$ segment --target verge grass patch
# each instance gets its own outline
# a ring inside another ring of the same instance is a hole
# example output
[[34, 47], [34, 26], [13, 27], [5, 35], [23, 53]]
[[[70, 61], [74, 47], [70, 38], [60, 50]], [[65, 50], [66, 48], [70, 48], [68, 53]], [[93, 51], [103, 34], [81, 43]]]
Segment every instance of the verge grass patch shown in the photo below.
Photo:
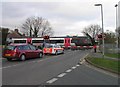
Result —
[[91, 57], [87, 57], [87, 60], [94, 64], [98, 66], [109, 70], [120, 74], [120, 65], [119, 67], [120, 61], [111, 60], [103, 58], [99, 58]]

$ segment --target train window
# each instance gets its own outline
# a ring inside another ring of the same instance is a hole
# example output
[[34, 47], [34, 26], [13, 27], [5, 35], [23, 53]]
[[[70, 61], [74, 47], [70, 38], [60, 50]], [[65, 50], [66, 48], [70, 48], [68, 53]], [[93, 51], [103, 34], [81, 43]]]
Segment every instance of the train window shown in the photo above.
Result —
[[26, 40], [14, 40], [14, 43], [26, 43]]
[[57, 40], [57, 43], [64, 43], [64, 40]]
[[49, 39], [45, 39], [43, 42], [45, 41], [46, 43], [50, 43], [50, 40]]
[[50, 40], [50, 43], [57, 43], [57, 41], [55, 40]]
[[32, 40], [32, 43], [43, 43], [43, 40]]
[[50, 43], [64, 43], [64, 40], [50, 40]]
[[77, 38], [72, 38], [71, 43], [74, 43], [78, 46], [83, 46], [91, 44], [91, 40], [89, 38], [85, 37], [81, 37]]
[[78, 43], [78, 40], [74, 39], [73, 40], [72, 38], [71, 43]]

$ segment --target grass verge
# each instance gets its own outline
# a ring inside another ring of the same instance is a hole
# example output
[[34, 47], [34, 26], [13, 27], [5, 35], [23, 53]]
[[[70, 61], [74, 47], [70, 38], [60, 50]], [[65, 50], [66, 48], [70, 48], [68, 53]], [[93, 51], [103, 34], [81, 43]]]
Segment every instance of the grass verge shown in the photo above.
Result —
[[111, 60], [102, 58], [88, 57], [85, 59], [90, 63], [100, 68], [110, 71], [115, 73], [120, 74], [120, 66], [119, 65], [120, 61]]
[[120, 58], [120, 54], [116, 53], [108, 53], [104, 55], [110, 57], [115, 58]]

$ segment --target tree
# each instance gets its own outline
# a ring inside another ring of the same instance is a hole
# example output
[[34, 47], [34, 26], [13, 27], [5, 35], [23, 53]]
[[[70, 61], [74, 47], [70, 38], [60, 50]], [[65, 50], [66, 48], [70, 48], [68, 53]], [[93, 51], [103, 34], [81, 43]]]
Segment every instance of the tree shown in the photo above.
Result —
[[105, 43], [109, 43], [114, 44], [116, 40], [116, 37], [114, 32], [108, 31], [110, 32], [105, 32]]
[[35, 37], [47, 35], [51, 35], [49, 36], [53, 35], [53, 31], [51, 27], [49, 22], [45, 19], [41, 17], [30, 17], [26, 19], [25, 23], [23, 23], [22, 27], [24, 34], [25, 32], [28, 36], [33, 37]]
[[88, 33], [84, 32], [83, 32], [89, 39], [90, 37], [90, 39], [92, 43], [92, 45], [93, 45], [97, 44], [95, 43], [95, 39], [91, 37]]
[[102, 29], [101, 28], [98, 24], [94, 24], [90, 25], [84, 28], [82, 32], [89, 34], [93, 39], [97, 38], [97, 35], [100, 34]]
[[120, 25], [117, 30], [116, 28], [116, 32], [119, 34], [117, 34], [118, 44], [118, 48], [120, 48]]
[[43, 26], [41, 30], [40, 29], [41, 35], [42, 37], [48, 35], [48, 36], [52, 36], [53, 35], [53, 31], [51, 26], [50, 25], [49, 21], [44, 20], [42, 24], [42, 26]]

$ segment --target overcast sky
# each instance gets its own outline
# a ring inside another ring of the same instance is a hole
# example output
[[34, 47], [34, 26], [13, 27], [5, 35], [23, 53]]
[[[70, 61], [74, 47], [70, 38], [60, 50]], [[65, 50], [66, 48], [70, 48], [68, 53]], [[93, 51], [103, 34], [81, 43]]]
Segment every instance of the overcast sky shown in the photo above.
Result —
[[21, 29], [21, 26], [27, 18], [33, 16], [37, 16], [42, 17], [46, 19], [50, 22], [52, 27], [54, 31], [54, 35], [56, 36], [71, 35], [81, 35], [81, 31], [86, 27], [91, 24], [99, 24], [101, 27], [101, 22], [100, 7], [93, 6], [95, 5], [93, 4], [100, 3], [103, 5], [104, 15], [104, 31], [109, 30], [114, 32], [115, 30], [115, 21], [116, 9], [114, 6], [120, 1], [118, 0], [3, 0], [1, 4], [0, 2], [0, 9], [2, 12], [0, 11], [0, 18], [2, 18], [2, 22], [0, 19], [0, 25], [2, 24], [3, 27], [7, 27], [11, 29], [13, 29], [17, 28]]

